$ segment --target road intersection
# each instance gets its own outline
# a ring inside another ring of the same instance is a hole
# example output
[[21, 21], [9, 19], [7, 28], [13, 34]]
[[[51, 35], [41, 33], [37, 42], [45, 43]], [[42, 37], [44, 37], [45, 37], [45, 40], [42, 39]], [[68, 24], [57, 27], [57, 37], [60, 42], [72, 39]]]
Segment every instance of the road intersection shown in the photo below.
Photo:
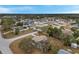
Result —
[[[12, 52], [9, 47], [10, 44], [14, 41], [25, 37], [31, 35], [33, 36], [36, 32], [37, 34], [37, 31], [35, 32], [30, 33], [20, 36], [14, 38], [8, 39], [4, 39], [1, 34], [1, 30], [0, 32], [0, 51], [4, 54], [12, 54]], [[1, 26], [0, 25], [0, 27], [1, 27]]]

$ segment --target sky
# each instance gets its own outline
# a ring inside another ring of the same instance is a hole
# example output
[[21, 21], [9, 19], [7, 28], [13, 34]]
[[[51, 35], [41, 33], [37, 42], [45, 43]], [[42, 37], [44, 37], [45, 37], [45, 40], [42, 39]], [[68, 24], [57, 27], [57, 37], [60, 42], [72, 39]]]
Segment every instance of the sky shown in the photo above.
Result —
[[79, 5], [0, 5], [0, 14], [63, 14], [66, 13], [64, 14], [74, 13], [78, 14], [79, 12]]

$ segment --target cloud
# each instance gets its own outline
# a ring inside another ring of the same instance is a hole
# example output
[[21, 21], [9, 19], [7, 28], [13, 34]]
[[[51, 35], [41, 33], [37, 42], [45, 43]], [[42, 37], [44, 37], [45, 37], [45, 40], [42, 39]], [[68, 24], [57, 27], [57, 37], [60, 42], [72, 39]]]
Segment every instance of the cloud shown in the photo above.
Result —
[[24, 10], [22, 9], [28, 10], [32, 10], [33, 8], [29, 6], [23, 6], [25, 7], [21, 7], [17, 9]]
[[[1, 15], [2, 13], [20, 13], [22, 11], [31, 10], [32, 12], [33, 8], [29, 6], [22, 6], [24, 7], [21, 6], [17, 7], [17, 6], [9, 8], [5, 7], [0, 6], [2, 7], [0, 7], [0, 11]], [[18, 11], [19, 11], [20, 12], [18, 12]]]
[[12, 11], [8, 8], [0, 7], [0, 13], [11, 13]]
[[69, 13], [74, 13], [79, 14], [79, 10], [74, 10]]
[[11, 9], [15, 11], [18, 10], [22, 11], [27, 10], [33, 10], [33, 7], [29, 6], [21, 6], [12, 8]]
[[72, 14], [76, 13], [74, 14], [79, 14], [79, 10], [71, 10], [73, 11], [69, 11], [59, 12], [57, 13], [64, 13], [68, 14], [68, 13]]

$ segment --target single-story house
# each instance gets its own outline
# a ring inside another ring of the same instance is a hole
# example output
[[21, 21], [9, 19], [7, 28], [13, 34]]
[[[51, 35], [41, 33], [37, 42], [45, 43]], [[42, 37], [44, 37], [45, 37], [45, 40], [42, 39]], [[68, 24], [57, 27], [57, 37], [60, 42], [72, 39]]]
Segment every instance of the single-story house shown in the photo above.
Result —
[[65, 29], [61, 31], [66, 35], [72, 35], [74, 33], [69, 29]]
[[34, 47], [37, 48], [41, 50], [43, 52], [47, 52], [48, 50], [48, 38], [46, 36], [42, 35], [40, 36], [36, 36], [32, 38], [33, 42], [32, 44], [36, 46]]
[[31, 39], [34, 40], [36, 43], [41, 41], [44, 42], [48, 40], [46, 36], [42, 35], [40, 36], [36, 36]]

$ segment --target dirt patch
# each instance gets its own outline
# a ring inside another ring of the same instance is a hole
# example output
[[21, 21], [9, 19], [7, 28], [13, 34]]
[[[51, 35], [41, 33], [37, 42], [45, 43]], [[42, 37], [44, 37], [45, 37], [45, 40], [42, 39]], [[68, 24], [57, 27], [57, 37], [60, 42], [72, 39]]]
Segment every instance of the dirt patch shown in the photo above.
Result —
[[21, 41], [22, 40], [18, 40], [14, 41], [13, 43], [11, 43], [10, 47], [13, 53], [16, 54], [24, 54], [25, 52], [19, 48], [19, 44]]
[[[19, 48], [19, 45], [22, 40], [22, 39], [18, 39], [20, 40], [16, 40], [10, 44], [10, 48], [14, 54], [25, 54], [25, 50], [24, 52], [23, 50]], [[30, 36], [28, 36], [24, 38], [23, 39], [28, 38], [30, 38], [28, 37], [32, 38], [31, 34]]]

